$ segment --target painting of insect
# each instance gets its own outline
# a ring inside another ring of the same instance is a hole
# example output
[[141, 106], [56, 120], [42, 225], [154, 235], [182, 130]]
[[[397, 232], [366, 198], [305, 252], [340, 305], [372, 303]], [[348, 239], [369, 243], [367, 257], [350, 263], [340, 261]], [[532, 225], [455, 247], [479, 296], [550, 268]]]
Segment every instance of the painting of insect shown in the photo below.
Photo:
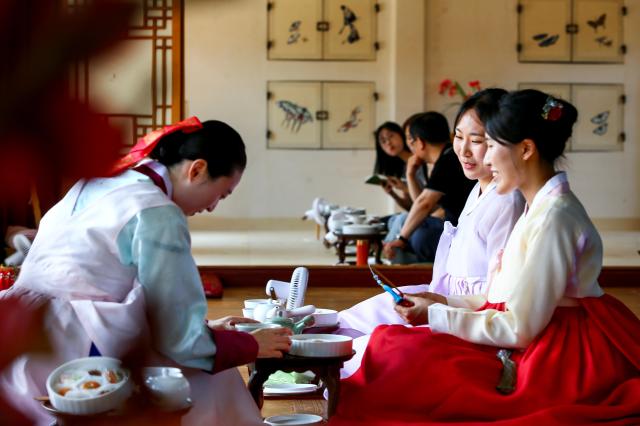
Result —
[[281, 124], [284, 128], [288, 129], [292, 132], [295, 133], [299, 132], [301, 126], [306, 123], [313, 122], [313, 117], [309, 109], [294, 102], [287, 100], [280, 100], [276, 102], [277, 107], [284, 112], [284, 118]]
[[601, 27], [606, 30], [606, 28], [605, 24], [607, 15], [608, 14], [604, 13], [598, 16], [598, 18], [591, 20], [587, 20], [587, 25], [591, 27], [596, 33], [598, 32], [598, 28]]
[[359, 115], [362, 113], [362, 106], [356, 106], [351, 112], [348, 120], [343, 123], [337, 130], [339, 132], [347, 132], [352, 129], [357, 127], [362, 120]]
[[593, 128], [593, 133], [599, 136], [602, 136], [606, 134], [608, 129], [608, 119], [611, 112], [607, 110], [599, 113], [593, 116], [590, 121], [598, 127]]
[[532, 36], [532, 39], [537, 42], [538, 46], [543, 47], [548, 47], [553, 45], [557, 42], [560, 37], [560, 34], [550, 35], [547, 33], [539, 33]]

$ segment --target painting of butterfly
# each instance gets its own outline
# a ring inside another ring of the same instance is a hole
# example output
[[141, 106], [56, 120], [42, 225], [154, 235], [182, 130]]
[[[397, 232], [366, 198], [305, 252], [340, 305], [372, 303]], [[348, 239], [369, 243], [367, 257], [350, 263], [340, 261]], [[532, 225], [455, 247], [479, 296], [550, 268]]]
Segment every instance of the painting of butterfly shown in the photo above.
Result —
[[597, 33], [598, 32], [598, 28], [601, 27], [606, 30], [605, 21], [606, 23], [606, 13], [602, 13], [598, 18], [591, 20], [587, 20], [587, 24]]
[[598, 127], [593, 128], [593, 133], [599, 136], [602, 136], [606, 134], [608, 129], [608, 119], [611, 112], [607, 110], [599, 113], [593, 116], [590, 121]]
[[533, 40], [537, 42], [538, 46], [543, 47], [548, 47], [554, 45], [558, 40], [560, 36], [559, 34], [551, 35], [547, 33], [539, 33], [532, 36]]
[[340, 126], [337, 131], [340, 132], [347, 132], [352, 129], [358, 126], [358, 124], [363, 120], [358, 116], [362, 113], [362, 109], [360, 106], [356, 106], [356, 107], [352, 109], [349, 119]]
[[611, 47], [613, 42], [613, 41], [605, 36], [601, 36], [596, 38], [595, 37], [595, 41], [602, 46], [607, 47]]

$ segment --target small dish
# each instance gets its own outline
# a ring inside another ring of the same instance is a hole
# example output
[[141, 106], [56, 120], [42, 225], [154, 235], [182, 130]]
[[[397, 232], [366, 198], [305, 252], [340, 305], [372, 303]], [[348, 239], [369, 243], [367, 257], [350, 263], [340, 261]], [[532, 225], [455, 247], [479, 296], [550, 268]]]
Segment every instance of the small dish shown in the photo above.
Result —
[[271, 303], [271, 299], [248, 299], [244, 301], [244, 307], [250, 309], [254, 309], [257, 305], [262, 304], [266, 304]]
[[316, 308], [315, 312], [312, 314], [315, 320], [314, 327], [324, 327], [335, 326], [338, 322], [338, 313], [336, 310]]
[[377, 227], [372, 225], [362, 224], [354, 224], [352, 225], [347, 225], [343, 226], [342, 231], [343, 235], [362, 235], [375, 234], [379, 232]]
[[281, 426], [285, 425], [290, 426], [315, 426], [324, 424], [324, 419], [317, 415], [312, 414], [308, 414], [298, 413], [300, 414], [284, 415], [280, 415], [268, 417], [264, 421], [267, 425], [274, 426]]
[[329, 334], [303, 334], [301, 335], [295, 335], [291, 336], [291, 347], [289, 353], [291, 355], [310, 357], [340, 357], [352, 354], [352, 347], [353, 339], [349, 336]]
[[278, 324], [264, 323], [238, 323], [234, 326], [237, 331], [250, 332], [260, 329], [269, 328], [278, 328], [283, 327]]
[[129, 375], [129, 371], [123, 368], [119, 359], [106, 357], [86, 357], [70, 361], [59, 366], [49, 374], [46, 383], [47, 393], [53, 408], [62, 413], [78, 415], [90, 415], [110, 411], [121, 407], [130, 396], [133, 388]]
[[318, 389], [318, 385], [312, 383], [308, 384], [282, 383], [275, 383], [264, 387], [263, 392], [264, 395], [274, 395], [297, 394], [303, 394], [316, 392]]

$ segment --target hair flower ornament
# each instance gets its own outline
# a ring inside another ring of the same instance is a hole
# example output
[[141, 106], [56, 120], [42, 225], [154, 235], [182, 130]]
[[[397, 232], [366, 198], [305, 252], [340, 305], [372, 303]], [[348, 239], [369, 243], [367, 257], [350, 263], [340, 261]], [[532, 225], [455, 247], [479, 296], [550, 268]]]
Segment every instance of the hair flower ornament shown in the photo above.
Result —
[[553, 121], [560, 119], [562, 112], [563, 104], [558, 100], [554, 98], [549, 96], [546, 101], [543, 107], [541, 116], [544, 120]]

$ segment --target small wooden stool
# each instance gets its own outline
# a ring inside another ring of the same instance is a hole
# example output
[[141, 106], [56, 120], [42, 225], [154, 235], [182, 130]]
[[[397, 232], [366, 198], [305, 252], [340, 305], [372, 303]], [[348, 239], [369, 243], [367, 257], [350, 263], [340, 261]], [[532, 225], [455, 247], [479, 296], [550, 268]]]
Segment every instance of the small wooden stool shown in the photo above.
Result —
[[270, 375], [279, 370], [286, 372], [304, 372], [309, 370], [315, 373], [318, 378], [322, 380], [327, 389], [328, 393], [327, 418], [334, 414], [337, 404], [340, 386], [340, 370], [345, 362], [352, 358], [355, 353], [354, 351], [352, 354], [340, 357], [302, 357], [285, 354], [283, 358], [262, 358], [249, 365], [249, 375], [248, 388], [258, 407], [262, 408], [264, 399], [263, 394], [263, 385]]

